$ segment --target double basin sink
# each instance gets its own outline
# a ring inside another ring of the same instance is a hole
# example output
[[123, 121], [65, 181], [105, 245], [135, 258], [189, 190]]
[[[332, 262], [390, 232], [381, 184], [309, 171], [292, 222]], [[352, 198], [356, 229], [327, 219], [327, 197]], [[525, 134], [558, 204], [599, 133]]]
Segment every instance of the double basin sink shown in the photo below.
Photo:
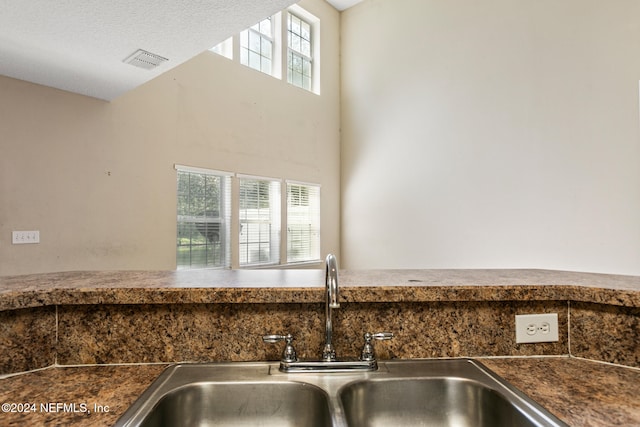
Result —
[[278, 370], [278, 364], [266, 362], [246, 363], [181, 364], [168, 367], [117, 422], [116, 427], [203, 426], [304, 426], [317, 427], [424, 426], [494, 427], [505, 426], [567, 426], [565, 424], [477, 361], [466, 359], [447, 359], [443, 360], [407, 360], [379, 362], [379, 369], [373, 372], [317, 373], [283, 373]]

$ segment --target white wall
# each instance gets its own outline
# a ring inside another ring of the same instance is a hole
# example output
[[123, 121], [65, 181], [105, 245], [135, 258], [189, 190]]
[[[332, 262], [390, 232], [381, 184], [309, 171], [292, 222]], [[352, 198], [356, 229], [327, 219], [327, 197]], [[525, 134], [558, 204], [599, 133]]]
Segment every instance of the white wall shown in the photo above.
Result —
[[636, 0], [541, 0], [530, 2], [519, 0], [368, 0], [342, 14], [342, 267], [354, 268], [542, 268], [640, 274], [640, 152], [638, 96], [640, 73], [640, 3]]
[[[0, 275], [72, 270], [129, 269], [175, 269], [176, 219], [176, 164], [317, 183], [322, 185], [321, 253], [339, 252], [340, 183], [339, 178], [339, 13], [322, 0], [305, 0], [300, 4], [322, 20], [322, 43], [321, 96], [310, 93], [209, 52], [205, 53], [109, 103], [0, 76]], [[11, 245], [11, 230], [40, 230], [41, 243], [37, 245]]]

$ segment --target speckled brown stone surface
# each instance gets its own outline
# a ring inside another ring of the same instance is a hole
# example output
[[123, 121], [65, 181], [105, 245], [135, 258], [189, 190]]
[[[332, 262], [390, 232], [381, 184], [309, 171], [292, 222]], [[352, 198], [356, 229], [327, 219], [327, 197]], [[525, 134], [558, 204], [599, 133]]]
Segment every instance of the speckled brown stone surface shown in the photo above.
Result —
[[0, 311], [0, 374], [32, 370], [49, 366], [55, 363], [56, 347], [56, 307], [39, 307], [35, 308], [5, 311]]
[[[263, 344], [262, 334], [292, 332], [300, 358], [317, 358], [322, 346], [324, 326], [324, 270], [265, 270], [205, 271], [125, 272], [74, 272], [0, 277], [0, 374], [36, 369], [54, 364], [101, 364], [194, 361], [227, 361], [278, 360], [282, 345]], [[334, 311], [334, 341], [339, 357], [354, 357], [360, 352], [363, 332], [391, 331], [396, 335], [393, 340], [375, 344], [380, 358], [398, 358], [570, 355], [640, 367], [640, 277], [532, 270], [389, 270], [381, 271], [340, 271], [341, 307]], [[571, 425], [640, 425], [637, 406], [623, 399], [633, 391], [638, 402], [638, 370], [562, 358], [535, 359], [489, 359], [496, 369], [502, 369], [526, 387], [548, 371], [550, 380], [533, 391], [550, 400], [558, 393], [574, 398], [584, 406], [568, 405], [560, 418], [576, 421]], [[118, 366], [86, 368], [49, 369], [0, 380], [17, 397], [47, 389], [46, 381], [62, 381], [64, 394], [51, 394], [56, 400], [87, 389], [82, 383], [95, 374], [101, 390], [89, 389], [98, 397], [120, 389], [109, 381], [119, 379], [123, 388], [130, 379], [118, 376], [124, 371], [134, 379], [136, 375]], [[513, 315], [556, 311], [559, 315], [560, 339], [557, 343], [515, 344]], [[86, 418], [87, 414], [45, 414], [47, 424], [68, 426], [70, 422], [89, 425], [112, 425], [112, 413]], [[0, 419], [0, 425], [9, 425], [30, 425], [28, 414]], [[582, 389], [554, 387], [574, 375], [582, 379]], [[588, 380], [593, 370], [594, 378], [606, 385], [620, 379], [620, 389], [603, 387]], [[618, 390], [623, 400], [618, 408], [611, 394]], [[607, 410], [612, 412], [612, 423], [605, 423]], [[589, 391], [598, 396], [597, 400], [588, 400]], [[599, 409], [599, 399], [604, 399], [604, 409]], [[523, 368], [531, 377], [518, 374]], [[59, 378], [63, 370], [69, 378]]]
[[570, 302], [571, 324], [571, 354], [581, 357], [630, 366], [640, 367], [640, 309], [636, 308], [576, 302]]
[[534, 358], [518, 359], [508, 358], [506, 359], [482, 359], [481, 362], [532, 398], [548, 410], [571, 426], [581, 427], [640, 426], [640, 369], [625, 368], [572, 358]]
[[[89, 426], [96, 427], [113, 425], [126, 410], [166, 367], [162, 365], [140, 365], [138, 366], [107, 366], [60, 368], [52, 368], [11, 377], [0, 380], [0, 403], [35, 404], [35, 411], [23, 412], [0, 412], [0, 426]], [[51, 403], [55, 409], [57, 403], [67, 404], [70, 411], [65, 412], [64, 407], [60, 408], [58, 412], [47, 412], [41, 409], [41, 404], [48, 408]], [[102, 411], [95, 411], [96, 405], [102, 406]], [[85, 411], [81, 405], [85, 404]]]
[[[245, 361], [278, 360], [282, 346], [262, 343], [262, 335], [291, 333], [296, 337], [295, 345], [300, 358], [320, 358], [324, 336], [324, 304], [173, 304], [169, 305], [125, 305], [59, 306], [58, 363], [63, 365], [200, 361]], [[362, 349], [364, 332], [394, 332], [394, 340], [375, 345], [381, 358], [468, 357], [494, 355], [568, 355], [567, 302], [544, 301], [540, 302], [441, 302], [419, 303], [342, 303], [340, 309], [334, 310], [334, 344], [339, 357], [358, 357]], [[559, 314], [560, 339], [557, 343], [515, 344], [514, 315], [525, 313], [554, 312]]]
[[273, 333], [289, 332], [298, 334], [300, 357], [306, 357], [309, 342], [305, 342], [303, 337], [320, 335], [324, 324], [320, 314], [324, 312], [321, 304], [310, 305], [302, 304], [173, 304], [169, 305], [112, 305], [90, 306], [61, 306], [59, 314], [59, 348], [58, 359], [60, 364], [129, 363], [195, 361], [254, 361], [279, 358], [280, 347], [262, 342], [262, 336]]
[[[336, 348], [342, 350], [341, 354], [358, 355], [362, 348], [362, 333], [367, 332], [394, 332], [394, 338], [390, 341], [376, 343], [375, 348], [381, 358], [398, 358], [467, 357], [498, 355], [525, 355], [568, 354], [566, 319], [566, 302], [463, 302], [404, 303], [344, 303], [339, 310], [334, 311], [336, 328], [335, 339]], [[560, 338], [558, 342], [523, 345], [515, 343], [514, 315], [541, 312], [559, 312]]]
[[0, 310], [47, 305], [82, 304], [134, 304], [225, 303], [322, 302], [324, 279], [324, 272], [319, 270], [190, 270], [186, 271], [109, 271], [69, 272], [0, 277]]
[[[1, 367], [3, 374], [47, 366], [56, 355], [60, 364], [123, 363], [277, 359], [278, 346], [265, 346], [259, 338], [264, 334], [289, 332], [295, 335], [300, 357], [316, 357], [322, 345], [324, 310], [323, 272], [315, 270], [242, 270], [235, 271], [109, 272], [74, 272], [0, 278], [0, 296], [15, 295], [26, 297], [18, 305], [35, 303], [28, 296], [35, 292], [52, 299], [35, 300], [36, 307], [56, 302], [58, 313], [57, 329], [42, 329], [43, 319], [26, 310], [5, 310], [5, 318], [22, 312], [21, 321], [7, 327], [17, 331], [27, 328], [23, 348], [32, 350], [34, 357], [22, 363], [16, 333], [9, 330], [2, 337], [6, 351]], [[392, 331], [397, 339], [379, 346], [381, 355], [391, 358], [503, 355], [568, 355], [568, 305], [574, 303], [576, 320], [573, 330], [576, 335], [573, 348], [579, 356], [638, 366], [638, 315], [633, 300], [617, 296], [614, 305], [593, 304], [592, 308], [604, 311], [619, 307], [622, 317], [597, 319], [585, 314], [593, 312], [576, 309], [582, 302], [569, 299], [573, 288], [598, 293], [607, 285], [609, 293], [628, 292], [637, 294], [634, 277], [532, 270], [404, 270], [345, 272], [340, 274], [342, 308], [335, 311], [336, 332], [334, 339], [339, 355], [352, 356], [359, 354], [363, 332]], [[559, 314], [560, 342], [522, 345], [514, 344], [513, 315], [518, 314], [555, 312]], [[42, 337], [51, 337], [58, 333], [55, 349], [43, 348]], [[613, 341], [615, 331], [627, 331]], [[596, 322], [606, 322], [605, 326], [590, 327]], [[212, 282], [227, 287], [211, 287]], [[48, 330], [48, 335], [33, 332]]]
[[[51, 305], [78, 304], [144, 304], [167, 303], [300, 303], [323, 301], [324, 270], [192, 270], [188, 271], [126, 271], [72, 272], [0, 277], [0, 310]], [[351, 302], [394, 302], [548, 300], [569, 300], [635, 307], [640, 307], [640, 277], [541, 270], [375, 270], [371, 271], [340, 271], [340, 280], [343, 301]]]

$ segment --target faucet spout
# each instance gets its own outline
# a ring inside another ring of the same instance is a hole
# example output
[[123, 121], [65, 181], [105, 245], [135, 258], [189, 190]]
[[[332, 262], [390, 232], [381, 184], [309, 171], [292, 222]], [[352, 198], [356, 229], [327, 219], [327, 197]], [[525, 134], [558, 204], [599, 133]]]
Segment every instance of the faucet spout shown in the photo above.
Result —
[[372, 340], [384, 340], [393, 338], [393, 333], [378, 333], [374, 334], [366, 333], [365, 338], [365, 344], [359, 360], [338, 360], [332, 341], [333, 330], [332, 315], [332, 310], [340, 307], [339, 298], [338, 269], [336, 258], [332, 253], [326, 256], [325, 297], [325, 340], [321, 360], [298, 360], [296, 353], [291, 343], [294, 338], [290, 335], [269, 335], [263, 336], [263, 341], [271, 343], [284, 340], [286, 344], [280, 363], [280, 371], [285, 372], [336, 372], [359, 371], [374, 371], [378, 369], [378, 363], [375, 356]]
[[325, 343], [323, 351], [322, 358], [325, 361], [336, 361], [336, 356], [335, 349], [333, 348], [332, 339], [333, 328], [332, 321], [332, 309], [341, 307], [338, 300], [339, 292], [337, 259], [332, 253], [326, 256], [326, 275], [325, 279], [326, 291], [325, 318]]
[[327, 298], [328, 304], [330, 308], [339, 308], [340, 306], [338, 299], [339, 292], [338, 279], [338, 272], [337, 261], [335, 255], [329, 254], [326, 258], [326, 280]]

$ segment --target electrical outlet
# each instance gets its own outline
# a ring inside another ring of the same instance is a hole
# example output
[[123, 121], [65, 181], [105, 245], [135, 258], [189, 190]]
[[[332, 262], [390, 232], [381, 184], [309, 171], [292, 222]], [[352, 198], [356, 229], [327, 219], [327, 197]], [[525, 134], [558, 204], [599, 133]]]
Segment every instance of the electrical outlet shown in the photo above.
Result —
[[554, 342], [559, 340], [558, 327], [558, 317], [557, 313], [550, 313], [546, 314], [515, 315], [516, 331], [516, 343]]
[[40, 243], [39, 231], [12, 231], [12, 244], [35, 244]]

